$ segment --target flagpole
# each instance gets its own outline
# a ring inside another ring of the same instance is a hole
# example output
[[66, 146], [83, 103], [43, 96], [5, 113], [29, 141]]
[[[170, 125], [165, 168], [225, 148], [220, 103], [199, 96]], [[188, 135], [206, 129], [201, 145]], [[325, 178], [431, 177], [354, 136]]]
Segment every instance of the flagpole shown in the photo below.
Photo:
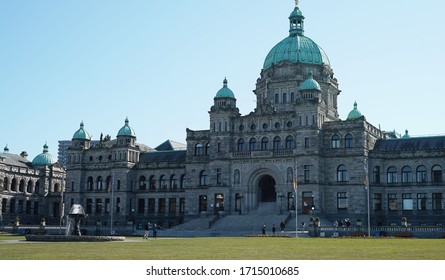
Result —
[[365, 159], [365, 186], [367, 193], [367, 221], [368, 233], [368, 237], [372, 236], [371, 235], [371, 231], [370, 226], [371, 225], [370, 218], [370, 198], [369, 181], [369, 177], [368, 162], [366, 158]]
[[114, 198], [114, 190], [113, 185], [114, 177], [112, 174], [111, 183], [111, 207], [110, 211], [111, 215], [110, 216], [110, 235], [113, 235], [113, 220]]
[[297, 177], [298, 179], [297, 172], [297, 164], [295, 161], [295, 164], [294, 169], [295, 167], [294, 173], [294, 177], [293, 184], [295, 195], [295, 218], [296, 230], [295, 237], [298, 238], [298, 208], [297, 187]]

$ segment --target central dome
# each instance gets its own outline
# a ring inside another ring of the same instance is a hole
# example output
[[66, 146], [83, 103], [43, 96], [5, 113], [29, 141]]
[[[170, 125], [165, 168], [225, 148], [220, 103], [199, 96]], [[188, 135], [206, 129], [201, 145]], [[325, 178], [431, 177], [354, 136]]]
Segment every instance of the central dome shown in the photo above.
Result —
[[298, 7], [296, 7], [289, 17], [290, 23], [290, 35], [273, 47], [267, 56], [264, 62], [263, 69], [265, 69], [285, 61], [293, 63], [300, 63], [318, 65], [330, 65], [328, 57], [322, 48], [319, 46], [312, 40], [304, 35], [304, 17]]

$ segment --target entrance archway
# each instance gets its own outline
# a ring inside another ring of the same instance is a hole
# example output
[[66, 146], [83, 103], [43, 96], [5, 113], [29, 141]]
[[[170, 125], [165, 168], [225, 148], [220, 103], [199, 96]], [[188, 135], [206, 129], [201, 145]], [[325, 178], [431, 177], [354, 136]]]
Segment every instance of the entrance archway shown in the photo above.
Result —
[[259, 183], [260, 197], [260, 201], [263, 202], [276, 202], [276, 196], [275, 181], [273, 177], [269, 175], [265, 175], [260, 179]]

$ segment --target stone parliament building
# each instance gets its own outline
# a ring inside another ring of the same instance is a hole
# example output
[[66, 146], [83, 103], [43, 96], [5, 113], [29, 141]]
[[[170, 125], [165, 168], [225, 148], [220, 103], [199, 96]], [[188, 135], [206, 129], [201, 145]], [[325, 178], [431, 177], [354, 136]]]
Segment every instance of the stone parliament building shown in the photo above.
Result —
[[[101, 139], [94, 144], [83, 122], [72, 137], [71, 146], [66, 149], [66, 172], [58, 163], [52, 162], [37, 169], [15, 156], [16, 161], [7, 161], [11, 156], [6, 151], [0, 155], [0, 196], [2, 221], [11, 220], [19, 214], [29, 221], [35, 221], [37, 216], [57, 217], [62, 197], [67, 210], [74, 203], [81, 203], [88, 214], [87, 224], [117, 226], [132, 224], [141, 225], [149, 221], [167, 228], [209, 215], [247, 215], [268, 204], [282, 212], [296, 211], [300, 214], [317, 215], [331, 222], [347, 218], [353, 223], [367, 220], [369, 208], [371, 226], [400, 224], [401, 217], [407, 217], [410, 225], [429, 226], [442, 226], [445, 222], [443, 197], [445, 190], [443, 169], [445, 165], [445, 136], [429, 137], [410, 137], [407, 131], [404, 137], [394, 132], [385, 132], [368, 122], [355, 103], [346, 120], [339, 119], [337, 104], [340, 90], [328, 57], [322, 48], [304, 34], [304, 17], [297, 4], [289, 17], [289, 35], [273, 47], [267, 55], [255, 86], [256, 106], [249, 115], [240, 115], [236, 98], [226, 78], [214, 97], [214, 102], [209, 111], [209, 130], [186, 130], [186, 145], [168, 140], [154, 149], [136, 142], [136, 134], [127, 118], [114, 139]], [[297, 196], [294, 191], [294, 176], [297, 183]]]

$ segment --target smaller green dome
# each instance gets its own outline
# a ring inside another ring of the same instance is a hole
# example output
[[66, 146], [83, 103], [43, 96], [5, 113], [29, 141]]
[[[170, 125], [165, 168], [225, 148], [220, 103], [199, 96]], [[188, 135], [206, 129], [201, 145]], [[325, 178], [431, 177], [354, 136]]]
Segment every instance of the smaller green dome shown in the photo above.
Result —
[[125, 125], [120, 129], [117, 136], [120, 137], [118, 136], [136, 137], [135, 131], [129, 126], [129, 123], [128, 116], [125, 121]]
[[308, 78], [302, 83], [301, 84], [299, 88], [300, 91], [309, 90], [314, 90], [321, 91], [321, 88], [318, 82], [314, 79], [313, 78], [313, 73], [311, 72], [308, 73]]
[[215, 97], [215, 99], [218, 98], [228, 98], [235, 99], [235, 96], [232, 90], [229, 89], [227, 85], [228, 83], [227, 79], [225, 78], [223, 82], [223, 88], [220, 89], [217, 93]]
[[35, 166], [53, 165], [56, 162], [52, 155], [48, 153], [48, 147], [46, 143], [43, 147], [43, 153], [40, 154], [35, 157], [32, 162], [32, 165]]
[[357, 102], [355, 102], [354, 105], [354, 109], [349, 113], [347, 118], [348, 120], [355, 119], [359, 118], [363, 116], [359, 110], [357, 108]]
[[409, 133], [408, 135], [408, 130], [405, 130], [405, 135], [400, 138], [405, 139], [409, 139], [410, 137]]
[[76, 131], [73, 136], [72, 140], [91, 140], [91, 137], [89, 133], [84, 129], [84, 125], [83, 120], [80, 125], [80, 126], [79, 130]]

